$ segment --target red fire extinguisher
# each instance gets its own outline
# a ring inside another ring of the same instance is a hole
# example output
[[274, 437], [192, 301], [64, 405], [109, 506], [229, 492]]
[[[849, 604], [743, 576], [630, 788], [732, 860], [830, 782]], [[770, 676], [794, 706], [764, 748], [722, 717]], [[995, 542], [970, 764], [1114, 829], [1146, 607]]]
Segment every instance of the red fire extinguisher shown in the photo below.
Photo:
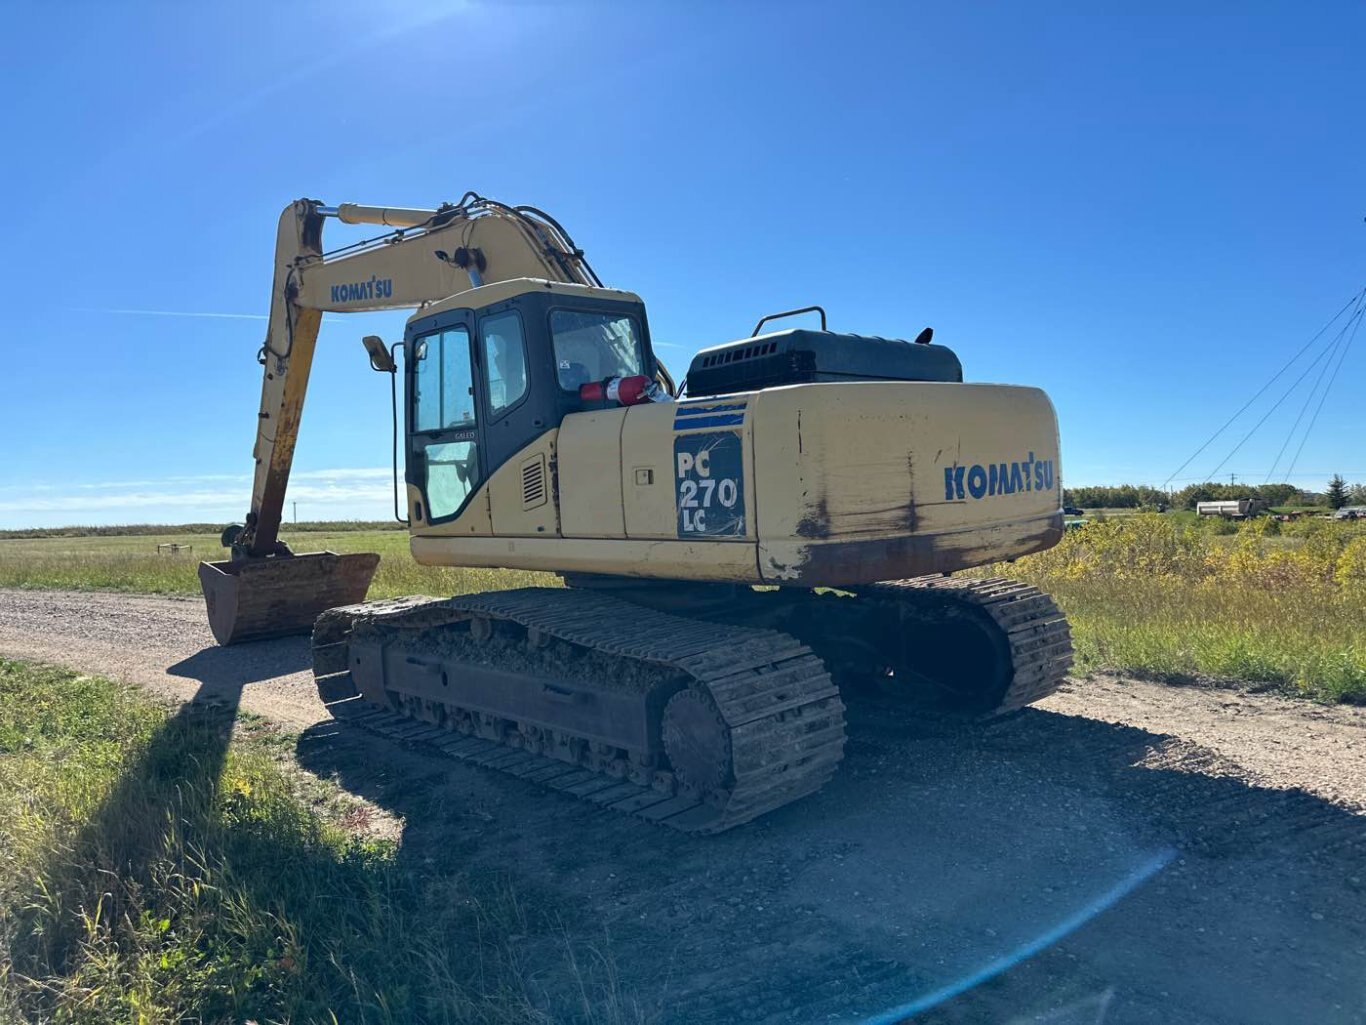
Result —
[[586, 383], [580, 386], [579, 393], [581, 399], [587, 402], [612, 402], [626, 406], [667, 400], [668, 396], [663, 391], [658, 382], [644, 375], [634, 375], [623, 377], [613, 377], [600, 381]]

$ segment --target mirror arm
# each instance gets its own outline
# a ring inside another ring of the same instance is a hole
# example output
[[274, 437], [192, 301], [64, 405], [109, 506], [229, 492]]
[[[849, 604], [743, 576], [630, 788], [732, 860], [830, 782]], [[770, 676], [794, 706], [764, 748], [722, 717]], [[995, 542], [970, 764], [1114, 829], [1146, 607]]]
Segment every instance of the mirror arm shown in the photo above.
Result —
[[397, 401], [397, 371], [396, 352], [401, 347], [405, 347], [405, 342], [395, 342], [388, 350], [389, 360], [389, 372], [391, 379], [391, 402], [392, 424], [391, 448], [393, 471], [393, 499], [395, 520], [407, 527], [411, 522], [400, 514], [398, 464], [398, 443], [399, 439]]

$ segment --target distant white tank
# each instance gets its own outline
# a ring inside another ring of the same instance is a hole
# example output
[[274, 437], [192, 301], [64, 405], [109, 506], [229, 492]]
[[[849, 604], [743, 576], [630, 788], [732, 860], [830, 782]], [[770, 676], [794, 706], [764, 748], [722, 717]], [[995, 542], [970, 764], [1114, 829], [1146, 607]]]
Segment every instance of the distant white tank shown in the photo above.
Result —
[[1264, 511], [1266, 507], [1264, 502], [1259, 499], [1239, 499], [1233, 500], [1202, 502], [1197, 504], [1196, 510], [1198, 516], [1218, 516], [1231, 519], [1241, 519], [1255, 516]]

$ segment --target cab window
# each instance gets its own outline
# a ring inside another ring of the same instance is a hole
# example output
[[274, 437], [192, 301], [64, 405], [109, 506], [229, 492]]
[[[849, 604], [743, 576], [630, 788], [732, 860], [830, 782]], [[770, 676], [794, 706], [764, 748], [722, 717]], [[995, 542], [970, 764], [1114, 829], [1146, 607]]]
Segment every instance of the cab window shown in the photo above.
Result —
[[432, 444], [425, 446], [426, 466], [426, 491], [429, 522], [451, 517], [461, 509], [472, 492], [477, 488], [480, 478], [477, 455], [477, 446], [474, 439]]
[[514, 310], [482, 319], [480, 327], [481, 343], [483, 348], [489, 411], [496, 418], [504, 410], [517, 403], [525, 394], [528, 386], [526, 352], [520, 316]]
[[422, 483], [429, 523], [449, 519], [458, 514], [481, 482], [469, 331], [459, 326], [420, 337], [412, 347], [413, 368], [412, 437], [413, 452], [420, 453], [425, 471]]
[[423, 336], [416, 344], [414, 354], [415, 361], [413, 421], [414, 431], [424, 432], [475, 425], [473, 382], [470, 363], [469, 332], [462, 326]]
[[577, 393], [582, 384], [614, 377], [634, 376], [642, 373], [643, 357], [639, 331], [634, 318], [626, 315], [572, 310], [554, 310], [549, 317], [559, 384], [563, 390]]

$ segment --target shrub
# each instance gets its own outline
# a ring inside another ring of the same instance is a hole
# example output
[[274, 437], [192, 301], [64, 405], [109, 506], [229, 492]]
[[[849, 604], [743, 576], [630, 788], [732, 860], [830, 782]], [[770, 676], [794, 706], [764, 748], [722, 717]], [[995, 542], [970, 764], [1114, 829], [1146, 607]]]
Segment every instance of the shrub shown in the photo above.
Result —
[[1227, 520], [1182, 521], [1170, 516], [1140, 514], [1072, 530], [1051, 550], [985, 571], [1020, 577], [1053, 592], [1072, 621], [1080, 666], [1183, 675], [1198, 674], [1276, 684], [1287, 691], [1332, 700], [1366, 701], [1366, 525], [1318, 519], [1282, 525], [1260, 518], [1237, 524]]

